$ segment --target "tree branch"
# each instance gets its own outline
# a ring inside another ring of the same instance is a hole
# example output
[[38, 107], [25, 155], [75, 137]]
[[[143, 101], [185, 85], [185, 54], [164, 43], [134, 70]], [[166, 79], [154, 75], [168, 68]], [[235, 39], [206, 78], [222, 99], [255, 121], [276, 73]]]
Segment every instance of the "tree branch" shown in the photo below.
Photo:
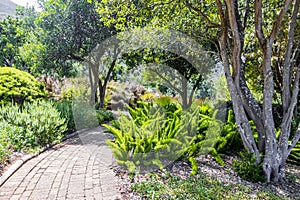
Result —
[[254, 3], [255, 11], [255, 18], [254, 16], [255, 26], [256, 34], [260, 44], [263, 47], [265, 44], [265, 38], [262, 28], [262, 0], [255, 0], [255, 5]]
[[222, 2], [221, 4], [220, 0], [216, 0], [216, 3], [217, 7], [221, 20], [221, 26], [224, 27], [226, 26], [226, 22], [224, 14], [222, 7]]
[[285, 16], [287, 11], [288, 11], [289, 6], [292, 1], [293, 0], [286, 0], [275, 22], [274, 23], [271, 34], [269, 40], [270, 43], [273, 43], [275, 40], [278, 33], [280, 29], [280, 27]]
[[157, 71], [153, 69], [148, 69], [155, 73], [162, 79], [173, 89], [180, 94], [182, 94], [182, 91], [176, 87], [174, 86], [173, 85], [170, 81], [158, 72]]
[[222, 26], [219, 24], [217, 24], [213, 22], [209, 19], [207, 15], [204, 14], [201, 10], [197, 8], [192, 6], [191, 4], [186, 1], [185, 3], [184, 1], [185, 6], [188, 8], [193, 10], [199, 15], [210, 25], [214, 28], [218, 28]]
[[202, 79], [202, 78], [201, 74], [197, 80], [196, 84], [194, 85], [190, 95], [189, 100], [188, 106], [189, 108], [192, 103], [192, 100], [194, 96], [194, 94], [196, 90], [198, 85]]
[[[297, 68], [294, 84], [292, 94], [291, 100], [287, 111], [284, 115], [283, 118], [281, 127], [286, 126], [286, 125], [291, 123], [295, 107], [296, 107], [297, 103], [298, 96], [299, 92], [299, 86], [300, 68], [300, 63]], [[288, 140], [290, 133], [288, 132], [284, 133], [283, 132], [280, 136], [280, 141]]]
[[234, 46], [232, 56], [232, 63], [233, 69], [234, 67], [233, 73], [236, 79], [235, 79], [237, 87], [239, 88], [240, 75], [241, 63], [241, 57], [242, 45], [242, 41], [240, 35], [243, 35], [243, 33], [241, 33], [238, 24], [238, 20], [236, 14], [236, 8], [232, 0], [226, 0], [226, 3], [228, 11], [229, 17], [229, 21], [231, 29], [233, 36]]
[[283, 83], [282, 81], [283, 89], [282, 95], [283, 107], [283, 113], [285, 114], [290, 104], [291, 92], [290, 94], [291, 74], [291, 57], [293, 45], [294, 38], [295, 32], [295, 25], [297, 21], [297, 17], [299, 9], [300, 0], [295, 0], [295, 3], [293, 9], [292, 16], [290, 20], [288, 34], [288, 39], [286, 47], [285, 55], [284, 56], [283, 75]]

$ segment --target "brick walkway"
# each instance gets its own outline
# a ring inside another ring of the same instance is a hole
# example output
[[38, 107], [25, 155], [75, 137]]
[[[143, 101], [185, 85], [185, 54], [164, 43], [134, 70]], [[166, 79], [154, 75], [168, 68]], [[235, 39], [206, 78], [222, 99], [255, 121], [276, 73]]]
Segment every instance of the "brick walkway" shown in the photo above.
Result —
[[112, 169], [114, 162], [110, 149], [105, 144], [106, 136], [101, 128], [95, 128], [95, 129], [84, 132], [60, 144], [32, 159], [27, 162], [3, 184], [0, 190], [0, 200], [29, 199], [36, 200], [68, 199], [72, 200], [91, 199], [119, 199], [120, 195], [117, 188], [116, 178]]

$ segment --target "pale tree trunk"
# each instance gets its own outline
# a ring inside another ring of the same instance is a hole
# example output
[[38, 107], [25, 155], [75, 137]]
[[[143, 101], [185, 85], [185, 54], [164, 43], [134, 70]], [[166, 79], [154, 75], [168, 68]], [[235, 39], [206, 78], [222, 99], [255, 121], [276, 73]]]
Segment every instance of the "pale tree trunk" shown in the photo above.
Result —
[[[292, 43], [294, 36], [294, 27], [299, 9], [299, 0], [295, 0], [293, 6], [293, 13], [290, 19], [287, 47], [284, 58], [283, 91], [283, 120], [281, 126], [279, 141], [277, 142], [276, 137], [274, 121], [272, 114], [272, 104], [274, 89], [273, 75], [271, 65], [272, 51], [272, 47], [277, 36], [284, 18], [293, 0], [286, 0], [281, 9], [279, 14], [275, 20], [270, 37], [265, 37], [262, 28], [262, 0], [255, 0], [255, 24], [256, 34], [260, 44], [263, 55], [263, 63], [262, 63], [264, 78], [263, 117], [265, 122], [266, 140], [265, 139], [266, 148], [264, 154], [263, 168], [268, 182], [271, 181], [277, 182], [278, 181], [285, 181], [285, 171], [286, 161], [289, 154], [288, 151], [289, 147], [288, 142], [291, 129], [291, 123], [295, 107], [296, 107], [299, 88], [299, 69], [298, 69], [293, 83], [294, 88], [292, 92], [290, 87], [291, 83], [291, 58]], [[297, 133], [294, 139], [298, 137]]]
[[[229, 1], [226, 2], [227, 8], [224, 12], [223, 8], [222, 3], [218, 0], [216, 2], [221, 19], [221, 24], [222, 30], [218, 39], [219, 43], [221, 56], [224, 68], [226, 80], [231, 97], [233, 105], [233, 109], [236, 117], [237, 128], [241, 136], [244, 145], [248, 151], [254, 154], [257, 158], [256, 163], [260, 163], [261, 160], [260, 153], [254, 139], [253, 135], [247, 116], [247, 107], [248, 111], [252, 111], [250, 106], [244, 107], [244, 103], [249, 102], [248, 99], [253, 95], [245, 95], [246, 90], [250, 91], [244, 82], [240, 81], [244, 77], [242, 67], [242, 61], [241, 56], [243, 45], [243, 34], [244, 33], [240, 34], [240, 29], [237, 21], [235, 8], [233, 2]], [[232, 46], [228, 41], [229, 31], [229, 27], [233, 30], [231, 34], [232, 34], [234, 41]], [[229, 60], [228, 49], [232, 50], [231, 61]], [[232, 72], [231, 74], [230, 67], [232, 65]], [[253, 105], [259, 105], [254, 102]], [[255, 99], [252, 97], [252, 102]], [[258, 120], [254, 120], [257, 122]]]
[[[245, 9], [246, 9], [244, 17], [242, 22], [238, 9], [237, 1], [225, 0], [226, 6], [222, 5], [221, 1], [216, 0], [216, 4], [220, 15], [221, 22], [220, 26], [221, 32], [218, 39], [220, 48], [220, 52], [225, 72], [226, 79], [232, 100], [234, 113], [235, 113], [237, 126], [244, 144], [248, 151], [254, 153], [257, 157], [257, 163], [260, 163], [260, 154], [264, 154], [263, 169], [268, 182], [273, 181], [285, 181], [285, 167], [287, 158], [293, 148], [296, 144], [300, 137], [300, 125], [290, 145], [289, 140], [291, 128], [291, 123], [294, 111], [297, 104], [297, 98], [299, 90], [299, 83], [300, 65], [298, 64], [294, 80], [292, 83], [292, 67], [298, 63], [291, 63], [299, 54], [299, 46], [292, 55], [294, 32], [294, 28], [299, 10], [299, 0], [294, 0], [292, 17], [290, 19], [288, 41], [284, 61], [283, 102], [283, 120], [281, 126], [281, 133], [278, 141], [277, 141], [272, 109], [274, 89], [274, 83], [271, 62], [273, 45], [279, 31], [281, 25], [289, 7], [292, 3], [292, 0], [287, 0], [284, 4], [278, 16], [275, 20], [272, 31], [269, 37], [265, 37], [262, 26], [262, 0], [255, 0], [255, 31], [261, 47], [263, 61], [262, 63], [264, 79], [263, 102], [263, 107], [261, 108], [253, 97], [246, 83], [244, 75], [244, 64], [242, 58], [244, 39], [244, 31], [247, 24], [247, 14], [250, 10], [249, 5], [249, 1], [246, 1]], [[259, 136], [258, 145], [255, 143], [246, 113], [255, 123]], [[201, 10], [195, 10], [199, 13]]]

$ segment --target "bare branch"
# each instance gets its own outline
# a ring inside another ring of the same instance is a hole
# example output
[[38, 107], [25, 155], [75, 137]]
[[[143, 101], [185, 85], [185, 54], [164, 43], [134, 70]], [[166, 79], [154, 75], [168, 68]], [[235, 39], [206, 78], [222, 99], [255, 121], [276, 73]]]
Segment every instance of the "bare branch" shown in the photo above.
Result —
[[204, 14], [201, 10], [197, 8], [192, 6], [190, 3], [186, 2], [184, 3], [187, 8], [188, 6], [188, 8], [193, 10], [203, 18], [207, 23], [213, 27], [217, 28], [221, 26], [220, 24], [217, 24], [213, 22], [209, 19], [207, 15]]
[[226, 22], [225, 18], [222, 7], [222, 2], [221, 4], [220, 0], [216, 0], [216, 3], [218, 10], [221, 20], [221, 24], [223, 28], [224, 26], [225, 28]]
[[[282, 126], [285, 126], [286, 124], [290, 124], [292, 120], [293, 114], [293, 112], [297, 104], [297, 100], [299, 92], [299, 86], [300, 68], [300, 63], [297, 68], [296, 76], [295, 79], [292, 94], [291, 100], [287, 111], [284, 115], [282, 122]], [[289, 132], [285, 133], [282, 133], [280, 136], [280, 141], [282, 141], [289, 138]]]
[[299, 59], [300, 51], [300, 41], [299, 41], [297, 46], [294, 51], [293, 56], [292, 55], [290, 66], [293, 67], [296, 63], [298, 57]]
[[242, 41], [240, 35], [240, 31], [238, 26], [238, 22], [236, 14], [236, 9], [233, 1], [231, 0], [226, 0], [226, 4], [228, 9], [229, 19], [229, 21], [231, 29], [233, 36], [234, 45], [232, 57], [232, 64], [234, 69], [233, 73], [236, 77], [237, 76], [235, 80], [237, 81], [236, 83], [239, 88], [239, 81], [241, 65], [241, 57], [242, 45]]
[[288, 39], [285, 53], [284, 57], [283, 74], [283, 83], [282, 81], [283, 87], [283, 92], [282, 96], [283, 106], [283, 113], [286, 113], [288, 108], [290, 104], [290, 100], [291, 96], [290, 92], [291, 74], [291, 68], [292, 66], [290, 64], [293, 45], [294, 38], [295, 32], [295, 25], [297, 21], [297, 17], [299, 9], [300, 0], [295, 0], [294, 8], [293, 9], [292, 16], [290, 20], [288, 34]]
[[255, 10], [255, 19], [254, 17], [255, 22], [255, 26], [256, 34], [261, 46], [264, 46], [265, 42], [265, 38], [262, 28], [262, 0], [255, 0], [255, 6], [254, 4]]

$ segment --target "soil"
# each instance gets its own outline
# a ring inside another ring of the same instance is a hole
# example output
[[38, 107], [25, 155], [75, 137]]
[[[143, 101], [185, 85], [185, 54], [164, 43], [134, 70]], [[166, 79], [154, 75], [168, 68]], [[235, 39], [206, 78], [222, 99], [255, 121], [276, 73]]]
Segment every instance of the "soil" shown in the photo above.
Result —
[[[199, 172], [200, 173], [216, 178], [225, 185], [233, 183], [236, 184], [241, 184], [251, 188], [251, 192], [250, 196], [255, 198], [257, 192], [263, 190], [272, 192], [278, 196], [290, 199], [300, 199], [300, 166], [288, 164], [287, 169], [287, 175], [288, 183], [254, 183], [244, 180], [238, 176], [236, 172], [233, 171], [232, 164], [233, 160], [237, 158], [235, 155], [225, 155], [222, 157], [225, 163], [225, 166], [220, 166], [211, 155], [202, 155], [197, 157]], [[131, 179], [128, 173], [119, 167], [115, 169], [118, 179], [118, 185], [122, 195], [122, 199], [129, 200], [145, 199], [131, 190], [130, 188], [132, 184], [137, 183], [143, 181], [151, 181], [147, 174], [135, 175], [133, 179]], [[172, 165], [168, 166], [165, 170], [158, 170], [156, 173], [163, 176], [167, 172], [175, 176], [185, 179], [189, 177], [192, 169], [189, 163], [182, 161], [175, 161]]]

